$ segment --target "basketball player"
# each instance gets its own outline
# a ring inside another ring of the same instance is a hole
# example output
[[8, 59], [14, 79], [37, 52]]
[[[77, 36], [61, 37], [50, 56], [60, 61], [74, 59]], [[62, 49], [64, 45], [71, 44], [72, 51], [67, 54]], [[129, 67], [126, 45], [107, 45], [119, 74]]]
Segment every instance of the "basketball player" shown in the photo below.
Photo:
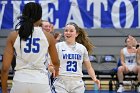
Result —
[[48, 32], [51, 33], [55, 30], [54, 29], [53, 25], [49, 22], [45, 20], [42, 20], [42, 24], [41, 25], [43, 30]]
[[53, 24], [52, 24], [49, 22], [45, 20], [42, 20], [42, 24], [41, 25], [43, 30], [53, 34], [53, 35], [57, 42], [59, 42], [62, 36], [63, 35], [59, 32], [54, 32], [54, 28]]
[[59, 68], [59, 61], [55, 45], [55, 40], [53, 36], [51, 34], [44, 31], [43, 32], [41, 27], [38, 26], [41, 24], [42, 11], [42, 7], [37, 3], [31, 2], [25, 5], [23, 10], [22, 15], [20, 18], [20, 21], [17, 26], [20, 29], [17, 31], [11, 32], [7, 39], [6, 47], [4, 51], [4, 55], [2, 65], [2, 74], [1, 78], [2, 82], [2, 93], [8, 93], [7, 90], [7, 84], [8, 74], [11, 63], [14, 53], [15, 51], [16, 53], [16, 61], [15, 74], [13, 80], [13, 85], [11, 90], [10, 93], [51, 93], [51, 90], [49, 85], [48, 72], [46, 69], [46, 67], [44, 64], [47, 58], [46, 55], [49, 52], [52, 62], [55, 68], [55, 76], [59, 75], [58, 74]]
[[[41, 26], [43, 31], [45, 31], [51, 33], [54, 37], [56, 41], [56, 42], [60, 41], [60, 39], [62, 35], [60, 32], [54, 32], [54, 28], [53, 23], [52, 25], [49, 21], [45, 20], [42, 20]], [[49, 54], [46, 56], [48, 56], [47, 69], [51, 72], [50, 75], [50, 77], [52, 72], [53, 74], [54, 75], [55, 75], [55, 72], [54, 67], [51, 61]], [[53, 82], [53, 78], [54, 76], [52, 76], [51, 79], [51, 84]], [[49, 64], [48, 65], [48, 63], [49, 63]]]
[[87, 35], [84, 30], [79, 27], [74, 23], [70, 23], [66, 25], [64, 32], [65, 41], [57, 43], [56, 46], [58, 52], [60, 63], [60, 73], [59, 75], [56, 79], [53, 84], [56, 92], [59, 93], [84, 93], [85, 91], [84, 83], [82, 79], [83, 76], [82, 71], [82, 64], [84, 64], [87, 69], [88, 72], [91, 77], [96, 84], [97, 82], [98, 87], [100, 87], [100, 81], [96, 78], [95, 73], [93, 69], [89, 60], [88, 52], [89, 53], [91, 53], [93, 48], [93, 46], [89, 40], [87, 36]]
[[[126, 45], [126, 47], [122, 48], [120, 54], [121, 63], [122, 67], [121, 65], [118, 69], [117, 76], [118, 74], [119, 86], [119, 87], [117, 91], [118, 92], [123, 92], [125, 90], [123, 86], [123, 77], [124, 79], [123, 74], [126, 73], [133, 72], [137, 74], [138, 74], [138, 86], [140, 85], [140, 67], [137, 63], [136, 57], [137, 51], [136, 47], [134, 47], [137, 42], [136, 42], [135, 38], [129, 35], [126, 39], [125, 41]], [[139, 93], [140, 91], [140, 87], [138, 87], [138, 92]]]

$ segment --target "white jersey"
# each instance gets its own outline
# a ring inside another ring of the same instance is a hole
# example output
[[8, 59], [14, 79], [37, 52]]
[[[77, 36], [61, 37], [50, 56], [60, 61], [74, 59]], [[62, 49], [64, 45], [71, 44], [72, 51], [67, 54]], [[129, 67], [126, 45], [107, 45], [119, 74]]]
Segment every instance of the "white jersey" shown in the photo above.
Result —
[[59, 71], [60, 70], [59, 74], [61, 75], [68, 76], [76, 76], [83, 77], [82, 70], [82, 65], [83, 61], [89, 61], [88, 53], [86, 47], [81, 44], [77, 43], [73, 46], [71, 47], [66, 44], [66, 42], [60, 42], [56, 44], [56, 47], [58, 52], [60, 63], [60, 67]]
[[137, 64], [136, 61], [136, 53], [128, 53], [126, 46], [124, 49], [123, 47], [123, 52], [125, 60], [125, 64], [128, 66], [132, 65], [136, 65]]
[[34, 27], [34, 30], [32, 35], [32, 39], [31, 40], [31, 36], [25, 41], [22, 40], [21, 43], [21, 48], [20, 45], [20, 38], [18, 35], [15, 41], [14, 46], [16, 53], [16, 65], [15, 70], [16, 70], [14, 78], [15, 81], [25, 82], [34, 83], [48, 84], [48, 70], [47, 72], [46, 68], [45, 64], [44, 64], [47, 59], [46, 53], [47, 54], [48, 52], [48, 48], [49, 44], [47, 39], [41, 27]]

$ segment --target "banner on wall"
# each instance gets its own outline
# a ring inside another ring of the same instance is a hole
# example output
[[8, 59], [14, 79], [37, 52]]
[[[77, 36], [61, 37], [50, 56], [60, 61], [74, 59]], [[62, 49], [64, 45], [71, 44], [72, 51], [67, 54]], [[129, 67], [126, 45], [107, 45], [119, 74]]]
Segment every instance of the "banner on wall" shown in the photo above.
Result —
[[55, 28], [63, 28], [66, 24], [70, 22], [74, 22], [78, 24], [80, 27], [87, 28], [140, 28], [140, 0], [1, 0], [0, 3], [0, 29], [14, 29], [15, 25], [19, 22], [18, 21], [17, 17], [19, 17], [25, 4], [29, 2], [36, 2], [41, 4], [43, 10], [43, 14], [42, 18], [43, 20], [47, 20], [54, 24]]

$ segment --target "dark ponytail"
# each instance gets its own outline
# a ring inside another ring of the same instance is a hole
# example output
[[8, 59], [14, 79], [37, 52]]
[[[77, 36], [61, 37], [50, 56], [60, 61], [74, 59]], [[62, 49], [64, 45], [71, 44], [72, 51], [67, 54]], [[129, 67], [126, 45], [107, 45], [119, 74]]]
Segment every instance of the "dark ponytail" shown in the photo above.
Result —
[[33, 27], [34, 26], [33, 23], [32, 19], [26, 18], [23, 17], [24, 22], [23, 20], [22, 24], [19, 29], [19, 35], [21, 39], [25, 40], [31, 35], [32, 37]]
[[23, 15], [19, 17], [20, 21], [16, 26], [15, 28], [17, 29], [19, 25], [20, 26], [18, 32], [19, 30], [19, 35], [21, 40], [25, 40], [31, 35], [32, 38], [32, 33], [34, 29], [33, 30], [34, 26], [34, 23], [41, 19], [42, 15], [42, 9], [40, 5], [38, 3], [30, 2], [31, 3], [27, 3], [24, 7], [22, 14]]

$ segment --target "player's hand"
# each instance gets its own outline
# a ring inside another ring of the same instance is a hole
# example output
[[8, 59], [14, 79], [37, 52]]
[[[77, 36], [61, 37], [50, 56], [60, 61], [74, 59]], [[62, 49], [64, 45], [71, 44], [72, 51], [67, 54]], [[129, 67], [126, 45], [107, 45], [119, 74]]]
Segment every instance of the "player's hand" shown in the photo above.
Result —
[[94, 82], [98, 85], [98, 89], [102, 88], [101, 87], [100, 84], [100, 80], [96, 79]]
[[53, 75], [54, 78], [55, 76], [55, 70], [53, 65], [49, 65], [48, 67], [48, 71], [50, 71]]

